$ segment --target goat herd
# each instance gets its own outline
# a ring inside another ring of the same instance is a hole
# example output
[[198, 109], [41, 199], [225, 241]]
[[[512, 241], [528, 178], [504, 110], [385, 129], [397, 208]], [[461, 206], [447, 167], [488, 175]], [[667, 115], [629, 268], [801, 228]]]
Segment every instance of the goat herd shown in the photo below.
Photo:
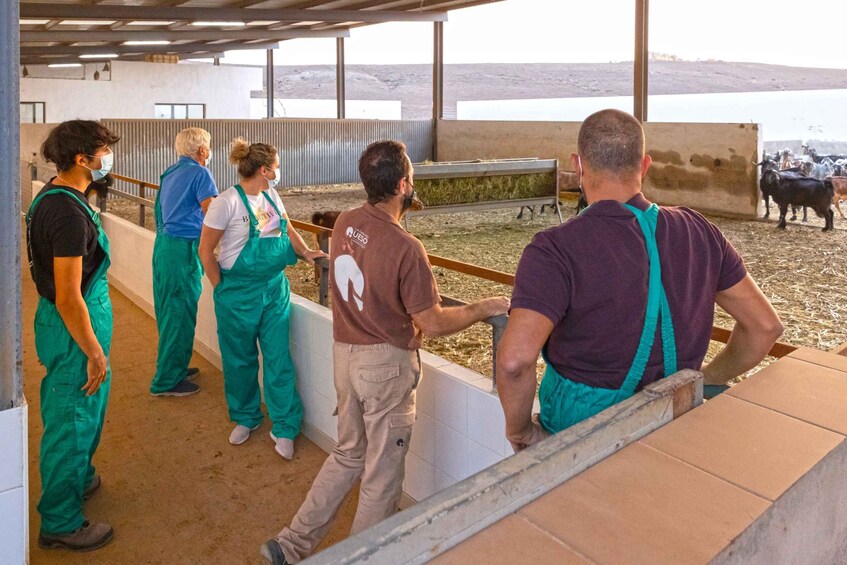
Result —
[[770, 216], [770, 198], [778, 206], [780, 213], [779, 229], [786, 228], [786, 216], [790, 205], [792, 209], [792, 220], [796, 219], [797, 208], [803, 206], [803, 221], [806, 222], [806, 208], [810, 208], [820, 217], [825, 219], [824, 232], [832, 230], [834, 221], [833, 204], [843, 220], [845, 216], [839, 205], [840, 198], [847, 197], [847, 155], [822, 155], [804, 145], [804, 154], [796, 158], [789, 149], [776, 152], [772, 157], [766, 154], [761, 162], [753, 164], [762, 167], [760, 186], [766, 209], [765, 218]]

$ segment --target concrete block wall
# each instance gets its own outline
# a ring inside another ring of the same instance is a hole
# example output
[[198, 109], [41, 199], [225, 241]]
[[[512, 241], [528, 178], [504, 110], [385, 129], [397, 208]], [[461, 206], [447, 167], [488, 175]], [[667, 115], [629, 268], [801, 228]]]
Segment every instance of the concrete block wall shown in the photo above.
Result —
[[0, 522], [3, 526], [0, 530], [0, 565], [16, 565], [28, 562], [29, 517], [28, 490], [28, 443], [27, 439], [28, 421], [27, 405], [0, 411], [0, 446], [2, 446], [2, 457], [0, 457]]
[[[708, 214], [747, 218], [756, 218], [759, 198], [757, 169], [752, 163], [761, 159], [762, 143], [759, 124], [661, 123], [648, 121], [644, 126], [648, 150], [654, 161], [644, 186], [645, 196], [661, 204], [686, 206]], [[559, 159], [561, 170], [573, 170], [569, 156], [576, 151], [576, 143], [580, 122], [538, 122], [439, 120], [437, 130], [438, 161], [533, 157]]]
[[[511, 455], [512, 451], [504, 435], [504, 419], [499, 402], [488, 378], [422, 350], [423, 375], [417, 391], [417, 418], [406, 463], [405, 493], [413, 500], [419, 501]], [[304, 407], [304, 434], [326, 451], [330, 451], [337, 441], [337, 418], [332, 414], [336, 406], [332, 359], [332, 316], [330, 310], [300, 296], [292, 295], [291, 330], [291, 351], [297, 373], [298, 386]], [[108, 213], [103, 215], [103, 225], [111, 240], [112, 260], [109, 276], [111, 284], [152, 316], [152, 253], [155, 234]], [[205, 279], [199, 306], [195, 349], [214, 364], [221, 367], [211, 287]]]

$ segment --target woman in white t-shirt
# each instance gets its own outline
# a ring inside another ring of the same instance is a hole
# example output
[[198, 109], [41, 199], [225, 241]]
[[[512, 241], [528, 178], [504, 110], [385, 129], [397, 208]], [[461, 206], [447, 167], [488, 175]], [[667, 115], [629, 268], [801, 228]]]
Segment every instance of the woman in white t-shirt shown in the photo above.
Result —
[[[270, 434], [277, 452], [287, 460], [293, 457], [294, 439], [300, 432], [302, 407], [295, 383], [295, 373], [289, 350], [290, 290], [283, 268], [296, 263], [298, 256], [312, 264], [316, 258], [327, 256], [323, 252], [310, 250], [301, 237], [292, 227], [275, 187], [279, 180], [279, 157], [274, 146], [258, 143], [250, 144], [238, 137], [232, 144], [230, 161], [237, 166], [241, 182], [223, 192], [212, 202], [204, 219], [199, 248], [200, 260], [213, 287], [218, 336], [223, 365], [225, 389], [230, 419], [237, 424], [228, 439], [234, 446], [244, 443], [263, 420], [258, 382], [258, 345], [262, 351], [265, 402], [273, 424]], [[216, 259], [214, 252], [219, 243], [221, 251]]]

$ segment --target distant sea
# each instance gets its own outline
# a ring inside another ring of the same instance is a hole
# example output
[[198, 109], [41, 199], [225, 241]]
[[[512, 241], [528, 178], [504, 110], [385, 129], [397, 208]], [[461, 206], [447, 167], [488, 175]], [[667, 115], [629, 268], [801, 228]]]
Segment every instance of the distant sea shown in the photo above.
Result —
[[[653, 95], [649, 97], [648, 120], [659, 122], [761, 123], [763, 140], [813, 139], [839, 141], [847, 141], [847, 89], [834, 90], [816, 90], [670, 95]], [[632, 112], [634, 98], [623, 96], [611, 97], [468, 101], [458, 101], [457, 106], [457, 119], [474, 120], [546, 121], [580, 121], [595, 111], [605, 108], [615, 108]]]

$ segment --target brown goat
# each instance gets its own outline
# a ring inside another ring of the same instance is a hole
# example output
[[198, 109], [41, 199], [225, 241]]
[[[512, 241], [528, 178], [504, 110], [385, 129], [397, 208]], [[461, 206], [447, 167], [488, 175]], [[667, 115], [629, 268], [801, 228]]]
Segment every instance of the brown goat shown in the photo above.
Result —
[[[314, 212], [311, 219], [313, 224], [330, 229], [334, 229], [335, 224], [341, 211], [327, 211], [323, 212]], [[329, 253], [330, 234], [322, 231], [321, 233], [313, 234], [316, 247], [328, 253]], [[317, 284], [320, 280], [320, 267], [316, 264], [314, 268], [315, 280]]]
[[842, 219], [846, 218], [840, 206], [840, 200], [843, 198], [847, 198], [847, 177], [842, 177], [834, 176], [827, 179], [827, 180], [831, 181], [834, 189], [833, 205], [840, 215]]

